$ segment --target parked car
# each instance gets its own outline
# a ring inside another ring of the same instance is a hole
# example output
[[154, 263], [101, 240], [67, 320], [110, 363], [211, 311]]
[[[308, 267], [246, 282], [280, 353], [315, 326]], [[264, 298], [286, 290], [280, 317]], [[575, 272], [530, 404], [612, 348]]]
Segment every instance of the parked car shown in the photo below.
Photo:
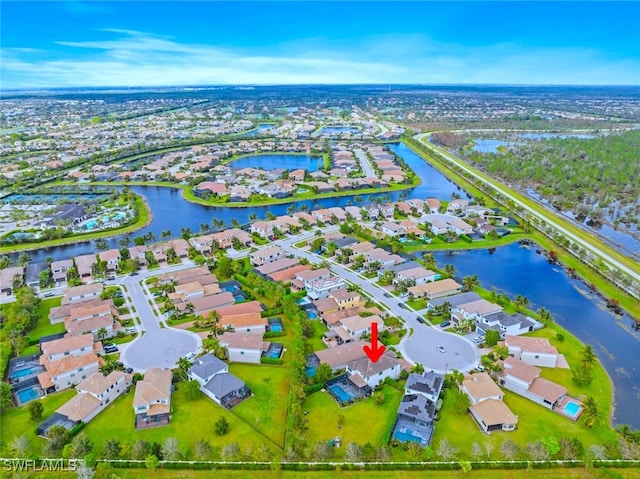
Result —
[[473, 340], [476, 344], [480, 344], [480, 343], [484, 342], [484, 337], [480, 336], [475, 336]]
[[422, 317], [418, 316], [417, 319], [417, 321], [423, 324], [425, 324], [425, 320]]
[[445, 328], [449, 326], [450, 326], [451, 322], [449, 321], [445, 321], [441, 323], [440, 322], [440, 326], [441, 328]]
[[404, 303], [398, 303], [398, 306], [403, 309], [407, 309]]
[[130, 374], [134, 373], [133, 372], [133, 368], [129, 367], [125, 369], [125, 373]]
[[113, 343], [103, 343], [103, 347], [106, 348], [110, 348], [115, 347], [117, 346]]
[[384, 293], [384, 297], [389, 298], [391, 297], [391, 294], [387, 292], [388, 293]]
[[445, 346], [439, 345], [437, 345], [437, 350], [442, 353], [445, 353], [446, 351], [444, 347]]

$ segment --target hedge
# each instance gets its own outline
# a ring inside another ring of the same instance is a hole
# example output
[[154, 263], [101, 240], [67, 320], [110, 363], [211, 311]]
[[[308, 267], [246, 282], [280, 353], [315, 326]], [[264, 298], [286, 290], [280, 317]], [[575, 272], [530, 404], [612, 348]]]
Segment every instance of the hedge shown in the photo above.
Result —
[[315, 384], [307, 386], [304, 387], [304, 392], [306, 395], [310, 395], [314, 393], [319, 391], [324, 388], [324, 382], [320, 382]]
[[261, 312], [261, 317], [267, 317], [280, 315], [283, 312], [282, 307], [276, 307], [278, 308], [273, 308], [269, 310], [265, 310]]
[[270, 331], [263, 334], [263, 338], [272, 338], [286, 336], [286, 332], [284, 331]]
[[283, 364], [283, 360], [282, 358], [278, 358], [264, 357], [264, 356], [260, 358], [260, 363], [262, 364], [266, 364], [281, 365]]

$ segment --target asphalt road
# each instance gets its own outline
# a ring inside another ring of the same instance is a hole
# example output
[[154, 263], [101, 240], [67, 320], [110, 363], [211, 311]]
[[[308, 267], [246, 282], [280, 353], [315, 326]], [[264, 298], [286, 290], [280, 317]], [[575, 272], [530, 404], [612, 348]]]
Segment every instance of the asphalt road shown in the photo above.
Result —
[[605, 251], [601, 250], [582, 238], [569, 231], [554, 220], [554, 215], [547, 211], [541, 212], [515, 197], [505, 188], [488, 181], [467, 165], [450, 154], [436, 148], [428, 142], [427, 138], [429, 133], [416, 135], [416, 139], [429, 149], [437, 153], [448, 161], [458, 166], [492, 188], [511, 200], [517, 205], [528, 211], [533, 216], [548, 223], [557, 230], [577, 244], [601, 258], [606, 262], [625, 272], [637, 281], [640, 281], [640, 274], [628, 267], [611, 256]]
[[364, 152], [360, 149], [355, 149], [354, 152], [361, 165], [363, 172], [366, 177], [375, 177], [377, 176]]
[[[420, 323], [415, 312], [404, 308], [398, 305], [404, 301], [395, 297], [387, 298], [385, 290], [367, 279], [348, 269], [330, 260], [330, 268], [333, 273], [358, 286], [371, 296], [374, 301], [386, 305], [392, 315], [402, 318], [409, 332], [397, 347], [405, 359], [414, 364], [420, 363], [428, 370], [443, 372], [455, 369], [466, 372], [475, 367], [480, 359], [480, 352], [471, 341], [458, 335], [440, 330], [440, 328]], [[299, 257], [303, 257], [314, 263], [319, 263], [327, 259], [292, 246], [302, 240], [299, 235], [293, 238], [281, 240], [277, 242], [285, 251]], [[444, 346], [445, 353], [438, 352], [437, 345]]]
[[143, 332], [134, 340], [121, 348], [121, 354], [120, 359], [126, 367], [130, 367], [137, 371], [143, 372], [153, 367], [164, 368], [171, 368], [175, 366], [179, 358], [196, 351], [201, 347], [201, 339], [193, 332], [160, 326], [159, 318], [154, 314], [148, 300], [152, 298], [140, 283], [142, 278], [166, 272], [173, 269], [185, 269], [194, 265], [188, 264], [178, 268], [172, 267], [161, 270], [153, 270], [137, 276], [126, 276], [110, 283], [125, 285], [128, 291], [124, 294], [136, 310], [135, 314], [141, 323], [139, 327]]

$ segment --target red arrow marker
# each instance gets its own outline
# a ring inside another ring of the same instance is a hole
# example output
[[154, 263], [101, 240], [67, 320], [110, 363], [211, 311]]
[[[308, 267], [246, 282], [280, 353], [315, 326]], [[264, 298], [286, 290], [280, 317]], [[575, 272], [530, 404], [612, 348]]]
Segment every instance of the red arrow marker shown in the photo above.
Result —
[[377, 362], [385, 351], [386, 347], [382, 344], [378, 345], [378, 326], [377, 322], [371, 322], [371, 347], [367, 345], [363, 346], [364, 351], [372, 362]]

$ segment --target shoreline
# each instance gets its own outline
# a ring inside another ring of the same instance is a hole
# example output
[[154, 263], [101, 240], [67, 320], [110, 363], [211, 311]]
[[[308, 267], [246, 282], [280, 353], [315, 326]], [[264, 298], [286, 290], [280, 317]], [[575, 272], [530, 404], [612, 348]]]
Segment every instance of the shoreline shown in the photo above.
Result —
[[139, 225], [135, 224], [127, 226], [123, 228], [108, 230], [104, 231], [104, 236], [100, 232], [92, 233], [88, 233], [89, 236], [95, 234], [99, 236], [88, 238], [84, 238], [81, 236], [73, 236], [56, 240], [54, 244], [43, 245], [43, 243], [25, 243], [22, 248], [20, 244], [14, 245], [10, 245], [13, 249], [9, 251], [4, 250], [10, 246], [4, 246], [0, 247], [0, 254], [11, 254], [32, 251], [40, 249], [45, 249], [53, 247], [66, 246], [73, 244], [83, 243], [87, 243], [98, 240], [112, 238], [141, 230], [151, 224], [154, 218], [153, 212], [148, 203], [146, 198], [142, 195], [135, 195], [142, 203], [142, 207], [146, 209], [147, 218], [143, 225]]

